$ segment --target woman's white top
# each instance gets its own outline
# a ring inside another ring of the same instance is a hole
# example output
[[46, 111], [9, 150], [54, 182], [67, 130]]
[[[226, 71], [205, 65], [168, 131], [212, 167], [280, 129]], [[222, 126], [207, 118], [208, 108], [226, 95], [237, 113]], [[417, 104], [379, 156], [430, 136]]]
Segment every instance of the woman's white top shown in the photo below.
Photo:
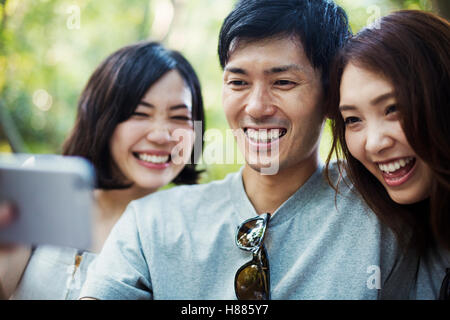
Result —
[[95, 258], [96, 254], [71, 248], [48, 246], [38, 246], [33, 252], [17, 289], [11, 298], [14, 300], [69, 300], [78, 299], [81, 288], [86, 278], [87, 270], [89, 266]]

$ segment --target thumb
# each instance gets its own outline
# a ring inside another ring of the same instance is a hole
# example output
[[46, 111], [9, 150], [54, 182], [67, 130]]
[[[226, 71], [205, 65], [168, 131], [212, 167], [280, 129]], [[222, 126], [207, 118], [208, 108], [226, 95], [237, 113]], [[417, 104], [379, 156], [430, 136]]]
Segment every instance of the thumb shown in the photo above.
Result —
[[10, 224], [12, 221], [15, 215], [14, 212], [15, 211], [13, 206], [9, 203], [5, 202], [1, 202], [3, 203], [0, 203], [0, 227], [4, 227]]

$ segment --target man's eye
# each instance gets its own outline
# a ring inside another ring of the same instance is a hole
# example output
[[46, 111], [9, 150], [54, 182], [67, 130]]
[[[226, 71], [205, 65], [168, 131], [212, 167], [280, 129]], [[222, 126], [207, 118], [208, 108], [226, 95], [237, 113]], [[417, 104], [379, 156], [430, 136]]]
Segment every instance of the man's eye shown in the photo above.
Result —
[[295, 84], [295, 83], [289, 80], [278, 80], [274, 83], [277, 85], [286, 85]]
[[227, 82], [229, 83], [227, 84], [234, 86], [243, 86], [247, 84], [248, 83], [242, 80], [232, 80]]
[[288, 80], [281, 79], [274, 82], [274, 85], [282, 89], [289, 89], [293, 88], [297, 86], [297, 83], [292, 81]]

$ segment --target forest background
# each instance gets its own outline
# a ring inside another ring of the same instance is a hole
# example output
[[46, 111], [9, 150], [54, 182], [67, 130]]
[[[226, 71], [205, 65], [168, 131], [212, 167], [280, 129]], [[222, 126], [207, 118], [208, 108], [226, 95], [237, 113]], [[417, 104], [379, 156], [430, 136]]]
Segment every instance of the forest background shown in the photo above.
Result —
[[[207, 117], [206, 121], [205, 160], [199, 165], [206, 170], [201, 182], [223, 178], [229, 172], [235, 171], [244, 163], [234, 144], [228, 143], [220, 137], [226, 137], [227, 124], [221, 106], [222, 71], [218, 62], [217, 49], [218, 34], [222, 21], [230, 11], [235, 1], [231, 0], [29, 0], [0, 0], [0, 152], [60, 153], [62, 143], [72, 128], [75, 118], [78, 98], [90, 75], [101, 61], [118, 48], [137, 41], [149, 39], [160, 41], [170, 48], [181, 51], [193, 65], [201, 80]], [[449, 20], [450, 14], [450, 0], [335, 0], [347, 11], [354, 33], [378, 18], [398, 9], [416, 9], [436, 12]], [[328, 125], [321, 139], [320, 156], [324, 159], [331, 143]], [[225, 157], [229, 158], [230, 152], [236, 155], [233, 164], [226, 164]]]

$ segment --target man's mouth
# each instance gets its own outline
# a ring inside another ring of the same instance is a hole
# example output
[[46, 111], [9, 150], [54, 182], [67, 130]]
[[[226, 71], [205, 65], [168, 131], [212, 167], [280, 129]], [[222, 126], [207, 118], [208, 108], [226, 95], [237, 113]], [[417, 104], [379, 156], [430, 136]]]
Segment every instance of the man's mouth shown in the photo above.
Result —
[[381, 171], [383, 177], [386, 183], [390, 186], [398, 186], [404, 183], [408, 180], [412, 173], [416, 162], [416, 158], [412, 157], [406, 157], [387, 162], [377, 163], [378, 167]]
[[284, 136], [287, 132], [287, 130], [283, 128], [260, 129], [250, 128], [243, 128], [244, 132], [250, 141], [260, 144], [269, 144], [279, 139]]

